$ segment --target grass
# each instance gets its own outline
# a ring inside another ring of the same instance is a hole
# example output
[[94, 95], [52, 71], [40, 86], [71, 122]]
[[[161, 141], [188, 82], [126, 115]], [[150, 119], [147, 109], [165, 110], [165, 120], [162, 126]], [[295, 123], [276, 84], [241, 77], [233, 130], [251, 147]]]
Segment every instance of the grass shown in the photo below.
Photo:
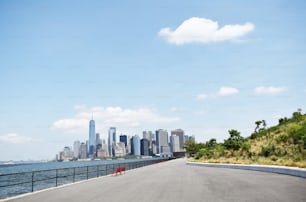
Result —
[[285, 118], [287, 120], [278, 125], [269, 128], [265, 128], [258, 132], [253, 134], [245, 139], [244, 144], [247, 146], [238, 150], [225, 149], [221, 142], [217, 150], [209, 150], [211, 155], [205, 155], [206, 153], [202, 155], [198, 151], [197, 157], [189, 159], [192, 161], [198, 162], [219, 163], [242, 164], [276, 165], [305, 168], [306, 168], [306, 115], [298, 114], [293, 115], [293, 117], [289, 119]]
[[296, 162], [292, 160], [288, 159], [279, 159], [276, 161], [273, 160], [268, 158], [260, 157], [259, 158], [255, 160], [247, 159], [241, 159], [234, 157], [228, 158], [220, 157], [222, 158], [214, 159], [207, 159], [203, 158], [199, 159], [189, 158], [189, 161], [194, 162], [216, 163], [233, 164], [238, 164], [257, 165], [273, 165], [286, 166], [293, 167], [306, 168], [306, 162], [304, 161], [300, 161]]

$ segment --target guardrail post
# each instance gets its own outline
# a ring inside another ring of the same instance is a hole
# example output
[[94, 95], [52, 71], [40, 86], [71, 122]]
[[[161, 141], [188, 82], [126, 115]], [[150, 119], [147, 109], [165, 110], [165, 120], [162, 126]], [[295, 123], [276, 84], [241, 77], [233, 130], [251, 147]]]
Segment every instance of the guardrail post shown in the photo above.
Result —
[[88, 179], [88, 165], [87, 167], [87, 181]]
[[75, 181], [75, 168], [74, 166], [73, 173], [73, 184]]
[[32, 188], [31, 190], [33, 193], [34, 189], [34, 170], [32, 173]]
[[56, 178], [55, 176], [56, 182], [56, 188], [58, 185], [58, 169], [56, 169]]

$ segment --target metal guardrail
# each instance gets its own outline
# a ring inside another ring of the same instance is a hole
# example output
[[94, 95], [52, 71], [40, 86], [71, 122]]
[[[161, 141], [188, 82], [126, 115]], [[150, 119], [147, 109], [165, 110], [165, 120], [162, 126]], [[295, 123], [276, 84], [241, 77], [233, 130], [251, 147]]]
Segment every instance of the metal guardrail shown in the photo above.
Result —
[[166, 159], [146, 159], [142, 161], [120, 162], [89, 166], [85, 166], [66, 168], [43, 170], [29, 172], [25, 172], [9, 174], [0, 174], [0, 199], [14, 196], [22, 194], [36, 191], [48, 188], [60, 186], [65, 184], [72, 183], [102, 176], [108, 175], [113, 173], [113, 171], [120, 167], [124, 167], [128, 170], [150, 165], [164, 161]]

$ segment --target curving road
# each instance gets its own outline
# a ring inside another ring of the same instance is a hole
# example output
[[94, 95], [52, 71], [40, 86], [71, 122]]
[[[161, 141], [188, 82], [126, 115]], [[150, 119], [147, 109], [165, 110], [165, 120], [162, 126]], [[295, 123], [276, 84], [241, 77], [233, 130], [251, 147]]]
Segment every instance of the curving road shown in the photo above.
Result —
[[271, 202], [275, 201], [280, 202], [306, 202], [306, 179], [284, 175], [252, 171], [221, 168], [212, 168], [186, 165], [185, 159], [179, 159], [133, 170], [127, 172], [123, 175], [117, 176], [108, 176], [80, 183], [32, 194], [19, 198], [8, 200], [12, 202], [72, 202], [90, 202], [105, 201], [110, 202], [114, 201], [143, 202], [154, 202], [158, 201], [171, 202], [191, 202], [210, 201], [215, 202], [230, 201], [237, 202], [256, 201], [261, 202], [266, 201]]

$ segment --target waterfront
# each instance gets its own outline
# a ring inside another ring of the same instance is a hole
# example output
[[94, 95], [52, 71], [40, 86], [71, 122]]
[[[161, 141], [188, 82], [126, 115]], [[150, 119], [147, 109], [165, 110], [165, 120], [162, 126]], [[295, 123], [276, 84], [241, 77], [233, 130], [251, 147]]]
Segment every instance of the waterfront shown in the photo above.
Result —
[[6, 165], [0, 167], [0, 198], [4, 198], [21, 194], [66, 184], [112, 174], [113, 170], [119, 167], [124, 167], [128, 170], [153, 164], [165, 160], [161, 158], [150, 158], [148, 159], [138, 159], [116, 160], [83, 161], [61, 162], [36, 163], [32, 164]]

